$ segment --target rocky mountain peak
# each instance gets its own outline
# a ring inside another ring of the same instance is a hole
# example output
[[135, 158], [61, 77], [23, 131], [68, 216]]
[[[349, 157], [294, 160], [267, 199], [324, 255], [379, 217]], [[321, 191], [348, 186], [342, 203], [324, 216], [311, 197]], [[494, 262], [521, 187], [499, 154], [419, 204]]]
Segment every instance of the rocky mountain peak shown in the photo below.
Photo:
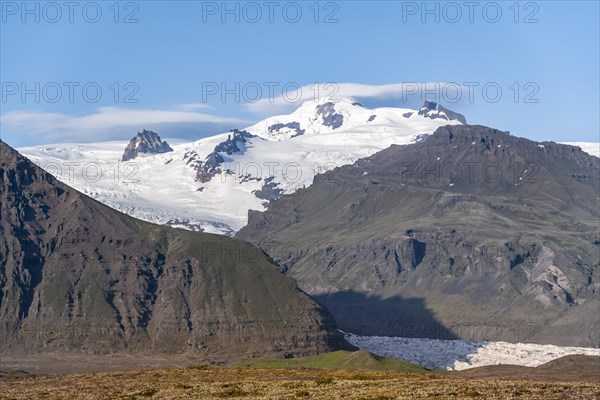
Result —
[[436, 110], [437, 108], [437, 103], [434, 103], [436, 102], [426, 100], [421, 108], [422, 111], [424, 109], [429, 110]]
[[467, 123], [466, 118], [461, 114], [454, 111], [448, 109], [437, 103], [432, 101], [426, 100], [423, 105], [419, 110], [418, 114], [424, 116], [428, 118], [435, 119], [439, 118], [448, 120], [449, 121], [456, 120], [466, 125]]
[[245, 150], [245, 144], [255, 136], [244, 130], [232, 129], [226, 140], [216, 145], [213, 152], [209, 153], [203, 161], [195, 162], [194, 167], [196, 170], [196, 181], [203, 183], [210, 181], [214, 176], [222, 172], [221, 165], [226, 161], [221, 154], [222, 153], [229, 155], [236, 154], [242, 154]]
[[131, 140], [127, 146], [122, 157], [122, 161], [128, 161], [136, 158], [140, 153], [151, 154], [159, 154], [173, 151], [173, 150], [166, 141], [162, 141], [159, 135], [153, 131], [144, 129], [144, 130], [140, 132], [133, 138]]

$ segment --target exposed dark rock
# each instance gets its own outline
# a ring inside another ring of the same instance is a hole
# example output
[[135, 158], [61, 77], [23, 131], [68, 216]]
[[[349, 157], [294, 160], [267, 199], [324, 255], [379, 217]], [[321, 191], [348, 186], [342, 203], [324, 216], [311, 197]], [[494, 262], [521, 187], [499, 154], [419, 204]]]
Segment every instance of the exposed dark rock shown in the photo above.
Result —
[[[196, 160], [194, 167], [196, 170], [196, 180], [205, 183], [209, 181], [215, 176], [222, 172], [221, 165], [226, 161], [220, 153], [224, 153], [228, 155], [237, 154], [243, 154], [244, 148], [243, 144], [248, 143], [250, 139], [256, 137], [246, 131], [241, 131], [237, 129], [233, 129], [226, 140], [218, 144], [210, 154], [208, 154], [204, 161], [199, 162]], [[188, 163], [193, 161], [192, 154], [190, 156]]]
[[316, 107], [317, 115], [321, 116], [323, 120], [323, 125], [336, 129], [340, 127], [343, 123], [343, 115], [336, 112], [335, 107], [335, 103], [331, 102], [326, 102], [328, 103], [321, 104]]
[[239, 175], [238, 177], [240, 180], [240, 184], [242, 183], [255, 181], [256, 182], [261, 180], [263, 179], [259, 177], [253, 176], [250, 174], [246, 174], [244, 175]]
[[278, 188], [278, 183], [274, 182], [274, 177], [270, 177], [265, 179], [263, 187], [259, 190], [253, 192], [257, 198], [270, 201], [279, 198], [283, 192], [283, 189]]
[[280, 131], [281, 129], [288, 128], [297, 132], [290, 137], [294, 137], [302, 135], [305, 133], [305, 129], [301, 129], [299, 122], [291, 122], [289, 123], [284, 124], [282, 123], [274, 124], [268, 127], [268, 132], [272, 134], [273, 133]]
[[453, 111], [446, 108], [441, 105], [438, 105], [438, 111], [442, 112], [446, 114], [448, 120], [457, 120], [463, 124], [467, 124], [466, 118], [461, 114]]
[[[425, 100], [425, 101], [422, 107], [421, 106], [421, 110], [424, 110], [424, 112], [437, 109], [437, 103], [436, 103], [432, 101]], [[422, 115], [420, 111], [419, 113], [421, 115]]]
[[229, 155], [236, 153], [243, 153], [243, 147], [244, 146], [240, 147], [241, 144], [247, 143], [249, 139], [254, 138], [255, 136], [243, 130], [234, 129], [230, 132], [233, 134], [229, 135], [226, 141], [220, 143], [215, 147], [214, 152], [220, 153], [223, 152]]
[[202, 163], [201, 161], [196, 171], [196, 181], [204, 183], [208, 182], [215, 176], [222, 172], [221, 165], [224, 161], [224, 158], [220, 154], [216, 152], [211, 152], [206, 158]]
[[418, 112], [418, 114], [432, 119], [444, 119], [449, 121], [453, 120], [457, 120], [463, 124], [467, 125], [466, 118], [462, 114], [455, 112], [444, 107], [432, 101], [428, 101], [426, 100], [421, 108]]
[[136, 158], [140, 153], [149, 154], [159, 154], [173, 151], [166, 141], [162, 141], [159, 135], [153, 131], [144, 129], [143, 131], [138, 133], [130, 142], [127, 146], [122, 157], [122, 161], [128, 161]]
[[376, 115], [372, 115], [368, 118], [367, 122], [372, 122], [374, 119], [375, 121]]

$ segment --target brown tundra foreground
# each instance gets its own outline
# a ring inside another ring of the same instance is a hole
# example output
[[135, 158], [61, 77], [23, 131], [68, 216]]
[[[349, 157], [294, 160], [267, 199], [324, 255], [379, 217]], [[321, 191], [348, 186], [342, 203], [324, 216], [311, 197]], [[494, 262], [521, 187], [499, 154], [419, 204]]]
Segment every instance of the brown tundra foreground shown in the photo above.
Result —
[[[48, 374], [34, 374], [18, 371], [0, 373], [0, 399], [122, 399], [221, 399], [226, 398], [249, 399], [361, 399], [365, 400], [404, 399], [565, 399], [600, 399], [600, 357], [568, 356], [536, 368], [509, 366], [482, 367], [458, 372], [427, 371], [415, 366], [405, 365], [398, 371], [398, 365], [363, 352], [343, 356], [344, 361], [335, 367], [340, 369], [306, 367], [315, 364], [284, 360], [244, 362], [228, 366], [190, 365], [183, 367], [164, 367], [142, 370], [111, 372]], [[115, 365], [104, 364], [101, 368], [124, 369], [132, 367], [125, 364]], [[62, 368], [66, 373], [69, 365], [76, 368], [78, 364], [67, 361]], [[362, 367], [355, 369], [357, 356]], [[380, 370], [368, 370], [361, 368], [376, 368]], [[381, 370], [394, 367], [397, 370]]]

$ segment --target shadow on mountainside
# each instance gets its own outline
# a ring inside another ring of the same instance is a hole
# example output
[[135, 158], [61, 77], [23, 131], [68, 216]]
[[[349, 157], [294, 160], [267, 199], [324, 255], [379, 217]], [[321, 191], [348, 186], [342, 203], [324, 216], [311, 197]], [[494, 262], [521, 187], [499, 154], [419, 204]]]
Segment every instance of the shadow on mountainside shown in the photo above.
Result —
[[[458, 326], [447, 327], [443, 324], [426, 305], [424, 299], [395, 296], [385, 298], [353, 291], [346, 291], [312, 297], [327, 307], [335, 317], [339, 328], [343, 331], [359, 336], [357, 343], [350, 339], [351, 343], [364, 350], [383, 356], [401, 359], [431, 369], [445, 370], [456, 367], [457, 363], [471, 364], [470, 358], [486, 345], [484, 341], [464, 341], [452, 331]], [[444, 340], [449, 342], [412, 341], [405, 338], [422, 338]], [[365, 338], [365, 336], [384, 336], [390, 338]]]
[[449, 340], [460, 339], [453, 332], [436, 319], [435, 315], [427, 307], [423, 299], [417, 298], [405, 298], [401, 296], [395, 296], [383, 299], [379, 297], [353, 291], [346, 291], [323, 295], [316, 295], [312, 297], [327, 307], [336, 318], [339, 329], [359, 335], [372, 336], [374, 335]]

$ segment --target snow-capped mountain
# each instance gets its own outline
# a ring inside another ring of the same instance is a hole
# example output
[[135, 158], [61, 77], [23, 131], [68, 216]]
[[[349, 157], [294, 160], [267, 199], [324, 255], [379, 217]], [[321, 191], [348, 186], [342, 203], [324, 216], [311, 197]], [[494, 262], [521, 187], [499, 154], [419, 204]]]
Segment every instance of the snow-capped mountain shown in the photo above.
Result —
[[368, 109], [350, 99], [337, 102], [307, 102], [291, 114], [268, 118], [243, 130], [216, 135], [193, 142], [173, 145], [172, 151], [161, 154], [138, 153], [135, 159], [125, 162], [120, 162], [128, 142], [118, 141], [88, 144], [64, 144], [19, 148], [20, 152], [64, 182], [100, 201], [130, 215], [152, 222], [217, 233], [232, 234], [246, 224], [249, 209], [263, 211], [270, 199], [311, 184], [315, 174], [352, 162], [395, 144], [411, 143], [442, 125], [461, 123], [456, 120], [448, 120], [443, 111], [428, 110], [427, 115], [411, 109], [391, 108]]
[[[250, 133], [269, 140], [282, 141], [305, 135], [346, 132], [383, 133], [393, 131], [395, 136], [411, 136], [407, 129], [418, 131], [424, 130], [420, 133], [430, 133], [431, 129], [435, 130], [438, 126], [450, 123], [466, 123], [464, 117], [458, 113], [454, 113], [432, 102], [426, 101], [422, 108], [417, 111], [409, 109], [393, 108], [384, 108], [368, 109], [361, 104], [350, 99], [343, 99], [337, 102], [327, 101], [317, 103], [310, 101], [306, 102], [299, 108], [291, 114], [272, 117], [266, 119], [245, 129]], [[435, 123], [431, 122], [436, 119], [440, 119]]]
[[[420, 110], [397, 108], [381, 108], [369, 109], [350, 99], [336, 101], [306, 102], [291, 114], [271, 117], [244, 129], [216, 135], [189, 143], [175, 143], [162, 149], [158, 140], [150, 140], [165, 152], [136, 152], [135, 158], [122, 161], [128, 141], [116, 141], [85, 144], [61, 144], [19, 148], [20, 152], [64, 182], [92, 197], [122, 212], [147, 221], [195, 230], [231, 235], [247, 223], [248, 210], [264, 211], [270, 200], [312, 184], [314, 175], [355, 161], [395, 144], [406, 144], [418, 141], [442, 125], [466, 123], [465, 117], [432, 102], [426, 102]], [[134, 144], [141, 141], [133, 138]]]

